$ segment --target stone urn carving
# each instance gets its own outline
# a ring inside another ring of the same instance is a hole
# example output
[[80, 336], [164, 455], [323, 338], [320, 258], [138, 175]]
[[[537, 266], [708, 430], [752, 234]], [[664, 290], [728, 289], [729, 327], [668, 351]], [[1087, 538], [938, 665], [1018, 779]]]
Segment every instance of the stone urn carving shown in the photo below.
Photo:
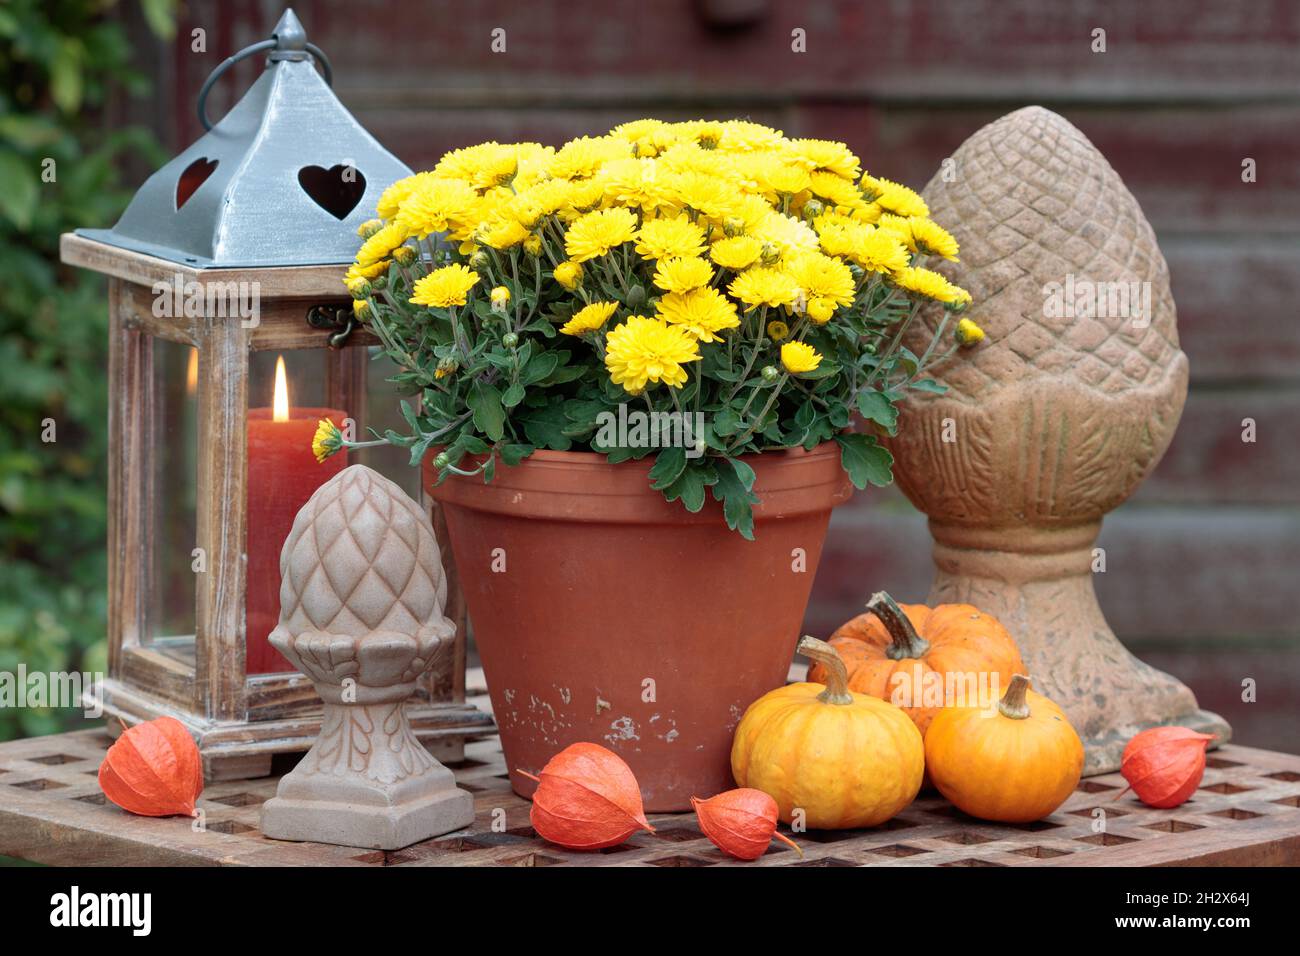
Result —
[[[1230, 730], [1220, 717], [1200, 710], [1188, 687], [1134, 658], [1117, 640], [1096, 603], [1092, 575], [1105, 556], [1107, 573], [1125, 574], [1124, 555], [1093, 552], [1103, 516], [1129, 496], [1162, 458], [1176, 428], [1186, 396], [1189, 364], [1179, 345], [1166, 264], [1147, 219], [1114, 170], [1083, 134], [1063, 118], [1037, 106], [1007, 115], [973, 134], [954, 155], [955, 175], [936, 174], [923, 192], [934, 219], [949, 228], [960, 243], [960, 262], [940, 269], [975, 296], [970, 315], [988, 334], [984, 343], [934, 369], [949, 389], [942, 397], [909, 392], [899, 436], [889, 439], [899, 486], [929, 516], [937, 571], [929, 602], [969, 602], [998, 617], [1016, 637], [1036, 688], [1062, 706], [1085, 742], [1088, 775], [1115, 770], [1128, 737], [1152, 725], [1177, 723], [1227, 739]], [[941, 309], [922, 313], [904, 341], [919, 355], [942, 317]]]
[[320, 487], [298, 514], [281, 554], [281, 613], [269, 641], [313, 682], [325, 705], [320, 735], [296, 768], [280, 781], [276, 797], [264, 804], [261, 828], [267, 837], [393, 850], [471, 824], [474, 814], [472, 796], [456, 787], [452, 773], [429, 754], [413, 734], [403, 706], [422, 674], [453, 650], [454, 625], [442, 614], [448, 593], [439, 552], [427, 514], [396, 485], [363, 465], [352, 465]]

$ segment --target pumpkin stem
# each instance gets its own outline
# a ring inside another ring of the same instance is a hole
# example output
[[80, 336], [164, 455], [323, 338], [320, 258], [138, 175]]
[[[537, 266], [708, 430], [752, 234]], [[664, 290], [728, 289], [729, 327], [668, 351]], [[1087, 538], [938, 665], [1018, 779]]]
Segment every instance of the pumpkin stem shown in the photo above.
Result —
[[773, 838], [774, 838], [788, 845], [796, 851], [801, 858], [804, 856], [803, 852], [799, 844], [781, 833], [778, 830], [773, 832]]
[[843, 705], [852, 703], [853, 698], [848, 689], [848, 677], [846, 668], [837, 651], [829, 644], [810, 636], [804, 636], [800, 641], [796, 651], [812, 659], [827, 669], [826, 689], [818, 696], [818, 700], [829, 704]]
[[866, 612], [875, 614], [883, 623], [891, 636], [891, 643], [885, 650], [886, 656], [892, 660], [913, 659], [922, 657], [930, 648], [930, 643], [919, 635], [908, 617], [887, 592], [881, 591], [874, 594], [866, 606]]
[[999, 702], [998, 707], [999, 712], [1004, 716], [1011, 719], [1024, 719], [1030, 716], [1030, 709], [1028, 705], [1026, 694], [1030, 686], [1030, 679], [1023, 675], [1018, 674], [1013, 676], [1006, 692]]

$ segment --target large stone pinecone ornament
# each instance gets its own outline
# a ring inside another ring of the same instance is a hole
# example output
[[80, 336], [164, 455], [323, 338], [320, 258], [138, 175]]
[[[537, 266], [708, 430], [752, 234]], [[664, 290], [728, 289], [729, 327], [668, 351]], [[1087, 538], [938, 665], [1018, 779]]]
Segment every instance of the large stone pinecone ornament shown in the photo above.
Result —
[[[933, 370], [949, 390], [943, 396], [909, 393], [899, 434], [889, 440], [899, 486], [930, 519], [937, 573], [928, 603], [971, 602], [1001, 620], [1016, 636], [1037, 690], [1060, 703], [1086, 742], [1086, 774], [1114, 770], [1126, 739], [1143, 728], [1172, 721], [1227, 737], [1227, 724], [1201, 710], [1185, 685], [1135, 659], [1114, 637], [1096, 601], [1091, 574], [1103, 565], [1108, 573], [1124, 573], [1124, 555], [1104, 556], [1093, 550], [1102, 517], [1128, 497], [1156, 465], [1171, 441], [1187, 394], [1188, 362], [1179, 345], [1167, 267], [1146, 217], [1115, 171], [1083, 134], [1063, 118], [1040, 107], [1025, 107], [973, 134], [923, 190], [933, 218], [950, 229], [960, 244], [960, 262], [939, 267], [975, 298], [969, 315], [986, 331], [987, 340]], [[922, 313], [904, 341], [919, 355], [944, 314], [935, 307]]]

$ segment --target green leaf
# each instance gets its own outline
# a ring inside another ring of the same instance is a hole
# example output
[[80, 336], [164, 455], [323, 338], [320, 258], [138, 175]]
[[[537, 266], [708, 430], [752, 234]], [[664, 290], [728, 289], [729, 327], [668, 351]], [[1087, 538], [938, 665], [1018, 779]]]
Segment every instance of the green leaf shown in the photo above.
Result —
[[863, 418], [880, 425], [886, 429], [891, 436], [897, 433], [898, 410], [885, 395], [878, 391], [871, 389], [862, 389], [857, 396], [857, 407]]
[[503, 463], [509, 466], [517, 466], [520, 462], [534, 451], [534, 446], [526, 444], [512, 444], [503, 444], [498, 449]]
[[669, 447], [660, 451], [656, 458], [656, 462], [649, 472], [652, 488], [656, 490], [662, 490], [673, 484], [680, 476], [686, 465], [685, 449], [678, 447]]
[[717, 481], [712, 490], [713, 497], [723, 503], [724, 515], [729, 528], [737, 531], [748, 540], [754, 540], [752, 505], [758, 502], [758, 497], [751, 491], [755, 477], [752, 468], [739, 460], [725, 458], [717, 461], [715, 465]]
[[705, 500], [705, 490], [709, 482], [709, 476], [703, 467], [693, 466], [684, 468], [673, 483], [662, 489], [665, 499], [669, 501], [680, 500], [687, 510], [693, 513], [700, 512]]
[[935, 394], [945, 394], [948, 390], [946, 386], [930, 378], [925, 378], [916, 380], [910, 383], [908, 387], [918, 391]]
[[559, 357], [554, 353], [541, 353], [530, 360], [521, 373], [521, 381], [525, 384], [531, 384], [539, 382], [552, 374], [559, 364]]
[[564, 429], [570, 424], [564, 413], [563, 404], [557, 402], [530, 412], [521, 421], [526, 435], [531, 443], [536, 446], [549, 448], [553, 450], [568, 450], [572, 444], [571, 439], [564, 434]]
[[501, 393], [492, 385], [476, 380], [472, 385], [466, 397], [466, 404], [473, 412], [473, 420], [475, 427], [493, 441], [500, 441], [504, 435], [505, 414], [503, 409]]
[[892, 456], [888, 450], [879, 444], [873, 436], [857, 433], [851, 433], [834, 436], [841, 448], [841, 462], [853, 485], [861, 491], [869, 484], [884, 486], [892, 483]]
[[507, 408], [513, 408], [519, 404], [523, 399], [525, 395], [525, 389], [523, 385], [517, 382], [510, 385], [503, 394], [502, 399], [503, 406]]
[[806, 372], [798, 373], [794, 376], [802, 380], [812, 380], [823, 379], [838, 374], [842, 368], [837, 364], [829, 361], [823, 360], [816, 369]]
[[721, 437], [728, 437], [740, 430], [742, 422], [740, 417], [733, 409], [725, 408], [712, 416], [712, 429], [714, 434]]

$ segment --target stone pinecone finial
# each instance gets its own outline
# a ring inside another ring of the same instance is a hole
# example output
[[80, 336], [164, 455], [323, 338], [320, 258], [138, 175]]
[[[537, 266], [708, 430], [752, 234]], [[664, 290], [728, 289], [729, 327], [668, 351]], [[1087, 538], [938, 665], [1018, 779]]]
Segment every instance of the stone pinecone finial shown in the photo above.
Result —
[[319, 488], [298, 514], [281, 554], [281, 614], [271, 642], [313, 678], [356, 676], [362, 683], [376, 686], [413, 680], [451, 647], [454, 627], [443, 614], [448, 590], [438, 546], [426, 513], [394, 483], [363, 465], [351, 465]]
[[[1167, 267], [1147, 219], [1113, 168], [1080, 131], [1056, 113], [1031, 105], [977, 130], [954, 154], [953, 176], [938, 172], [923, 191], [933, 219], [950, 230], [960, 243], [960, 262], [936, 267], [973, 294], [968, 316], [985, 329], [987, 340], [932, 370], [950, 391], [940, 397], [908, 392], [903, 428], [888, 444], [897, 458], [899, 485], [924, 512], [949, 523], [1069, 523], [1099, 516], [1124, 500], [1160, 459], [1173, 435], [1186, 395], [1188, 365], [1179, 345]], [[1124, 315], [1049, 314], [1050, 289], [1108, 288], [1122, 284], [1139, 295]], [[919, 355], [942, 317], [940, 308], [925, 309], [904, 341]], [[944, 419], [954, 420], [957, 442], [940, 444]]]

